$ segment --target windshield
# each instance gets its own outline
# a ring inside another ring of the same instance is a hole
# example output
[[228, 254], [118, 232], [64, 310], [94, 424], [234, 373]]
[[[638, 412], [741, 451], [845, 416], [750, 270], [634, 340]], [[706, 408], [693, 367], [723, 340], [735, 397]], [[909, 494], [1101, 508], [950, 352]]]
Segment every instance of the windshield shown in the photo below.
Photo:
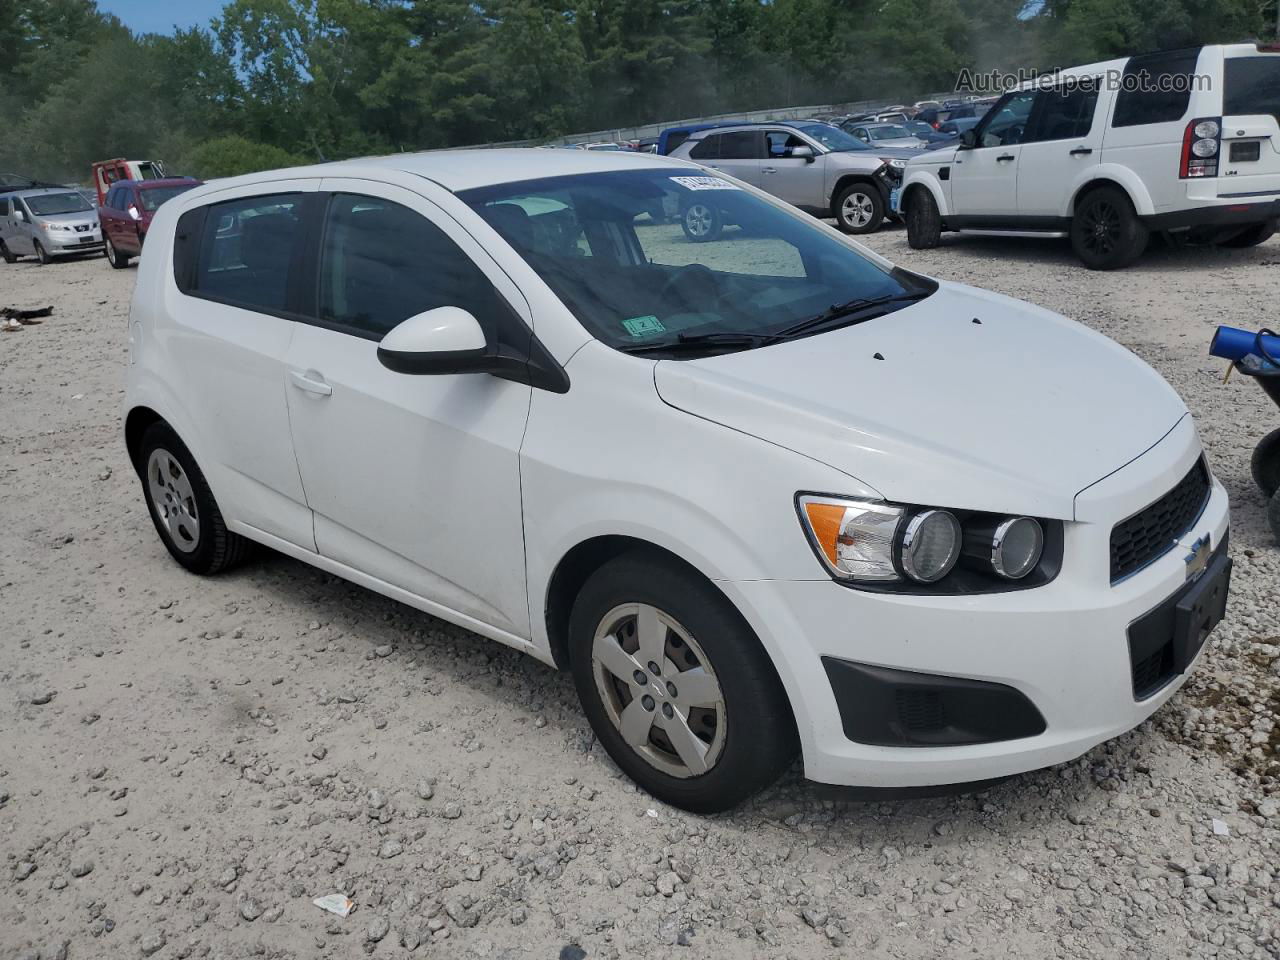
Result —
[[178, 185], [146, 188], [138, 191], [141, 205], [146, 211], [154, 211], [165, 202], [193, 188], [195, 183]]
[[[787, 212], [721, 178], [675, 168], [608, 172], [512, 183], [464, 191], [458, 195], [508, 241], [597, 339], [622, 350], [663, 343], [689, 347], [680, 338], [767, 337], [849, 301], [922, 295], [906, 274], [879, 266], [814, 220]], [[762, 344], [721, 342], [706, 351], [723, 352]]]
[[811, 124], [796, 124], [795, 128], [820, 143], [825, 147], [833, 151], [843, 152], [850, 151], [867, 151], [869, 147], [840, 128], [826, 124], [815, 123]]
[[26, 204], [34, 216], [51, 216], [63, 214], [92, 211], [93, 207], [77, 192], [60, 193], [25, 197]]
[[886, 124], [875, 126], [870, 126], [866, 129], [873, 140], [880, 140], [910, 138], [912, 135], [905, 127], [897, 124]]

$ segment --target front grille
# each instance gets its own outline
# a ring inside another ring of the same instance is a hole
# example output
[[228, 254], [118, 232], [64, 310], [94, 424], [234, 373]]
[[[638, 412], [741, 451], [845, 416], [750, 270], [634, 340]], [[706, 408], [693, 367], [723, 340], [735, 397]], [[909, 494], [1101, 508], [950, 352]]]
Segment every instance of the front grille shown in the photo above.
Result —
[[1110, 545], [1110, 564], [1111, 582], [1115, 583], [1145, 567], [1172, 549], [1177, 539], [1193, 525], [1202, 511], [1210, 493], [1210, 481], [1207, 467], [1202, 457], [1172, 490], [1140, 512], [1116, 525], [1112, 531]]

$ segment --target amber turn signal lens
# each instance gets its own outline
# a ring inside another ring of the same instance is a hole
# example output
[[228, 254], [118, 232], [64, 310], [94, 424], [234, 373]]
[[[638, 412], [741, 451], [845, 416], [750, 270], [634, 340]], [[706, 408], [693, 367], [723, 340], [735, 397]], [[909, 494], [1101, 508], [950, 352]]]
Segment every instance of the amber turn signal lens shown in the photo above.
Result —
[[837, 545], [846, 508], [842, 505], [809, 502], [803, 505], [812, 531], [819, 547], [830, 564], [834, 567], [838, 560]]

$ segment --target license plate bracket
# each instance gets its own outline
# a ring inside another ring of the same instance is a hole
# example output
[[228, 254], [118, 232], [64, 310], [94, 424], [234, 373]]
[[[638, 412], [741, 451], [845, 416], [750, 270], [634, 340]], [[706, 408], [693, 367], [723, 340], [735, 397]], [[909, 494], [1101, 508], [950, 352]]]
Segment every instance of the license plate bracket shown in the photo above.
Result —
[[1232, 569], [1232, 559], [1224, 553], [1220, 553], [1212, 559], [1202, 576], [1179, 598], [1174, 610], [1174, 666], [1178, 673], [1184, 673], [1199, 652], [1210, 633], [1224, 619]]

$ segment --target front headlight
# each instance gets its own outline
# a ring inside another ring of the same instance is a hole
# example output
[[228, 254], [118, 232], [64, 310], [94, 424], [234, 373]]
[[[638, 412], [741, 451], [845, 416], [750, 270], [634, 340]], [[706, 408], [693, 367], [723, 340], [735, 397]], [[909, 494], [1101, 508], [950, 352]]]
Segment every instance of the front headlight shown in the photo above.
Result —
[[902, 159], [891, 158], [886, 161], [891, 167], [898, 169], [904, 169], [906, 165], [906, 161]]
[[1026, 517], [898, 504], [802, 493], [796, 499], [799, 516], [812, 547], [830, 574], [839, 582], [874, 590], [960, 594], [994, 592], [1041, 585], [1055, 578], [1062, 561], [1063, 523]]

